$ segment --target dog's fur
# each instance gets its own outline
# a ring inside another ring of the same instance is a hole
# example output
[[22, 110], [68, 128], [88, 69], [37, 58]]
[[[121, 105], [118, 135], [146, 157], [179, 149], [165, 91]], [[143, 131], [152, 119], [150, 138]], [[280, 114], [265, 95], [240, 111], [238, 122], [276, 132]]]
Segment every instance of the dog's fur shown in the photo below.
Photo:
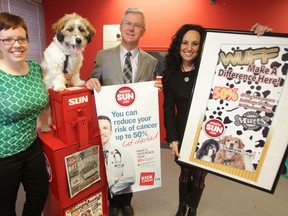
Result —
[[234, 137], [230, 135], [231, 136], [224, 136], [219, 142], [220, 145], [224, 145], [220, 149], [216, 154], [216, 156], [214, 160], [215, 163], [217, 163], [230, 166], [236, 168], [243, 170], [245, 170], [245, 165], [242, 156], [243, 152], [239, 152], [239, 150], [242, 150], [245, 146], [241, 139], [237, 137]]
[[218, 142], [213, 139], [209, 139], [205, 141], [197, 152], [196, 154], [196, 158], [202, 160], [210, 162], [214, 162], [214, 159], [219, 149], [219, 145]]
[[[87, 44], [90, 43], [95, 32], [94, 27], [90, 24], [88, 20], [75, 13], [67, 14], [53, 24], [52, 29], [55, 33], [53, 40], [43, 53], [43, 60], [41, 64], [43, 76], [43, 80], [45, 87], [47, 90], [51, 88], [55, 91], [63, 91], [66, 87], [67, 81], [65, 77], [64, 71], [65, 67], [68, 75], [69, 74], [71, 78], [70, 83], [73, 86], [82, 86], [85, 82], [80, 79], [80, 69], [82, 65], [83, 59], [83, 52]], [[40, 115], [40, 122], [42, 131], [50, 131], [48, 124], [49, 109], [47, 108], [44, 113]], [[68, 60], [64, 63], [66, 59], [66, 56], [68, 56]]]

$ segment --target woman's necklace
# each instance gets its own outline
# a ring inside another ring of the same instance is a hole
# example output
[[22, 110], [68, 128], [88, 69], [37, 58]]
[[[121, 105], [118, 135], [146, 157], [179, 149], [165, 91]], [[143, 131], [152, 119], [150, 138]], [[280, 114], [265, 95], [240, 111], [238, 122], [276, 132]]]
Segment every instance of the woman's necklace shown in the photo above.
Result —
[[[195, 69], [195, 65], [193, 64], [191, 68], [191, 70], [187, 71], [186, 72], [182, 64], [181, 65], [182, 72], [184, 75], [184, 80], [186, 83], [189, 82], [190, 79], [188, 75], [190, 74], [187, 72], [193, 71]], [[188, 73], [187, 75], [185, 74]]]

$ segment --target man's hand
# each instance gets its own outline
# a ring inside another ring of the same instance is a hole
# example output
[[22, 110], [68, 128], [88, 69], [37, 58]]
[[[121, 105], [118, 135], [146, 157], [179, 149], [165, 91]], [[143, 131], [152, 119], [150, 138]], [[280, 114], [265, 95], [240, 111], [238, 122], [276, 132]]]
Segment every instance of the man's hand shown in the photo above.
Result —
[[262, 35], [266, 32], [272, 32], [273, 30], [274, 29], [270, 28], [267, 26], [260, 25], [259, 23], [255, 23], [257, 24], [253, 25], [251, 29], [249, 30], [252, 31], [256, 34], [258, 35], [256, 36], [260, 36]]
[[101, 88], [101, 85], [98, 79], [96, 78], [90, 78], [85, 84], [85, 85], [89, 90], [93, 90], [94, 89], [98, 92], [100, 92]]

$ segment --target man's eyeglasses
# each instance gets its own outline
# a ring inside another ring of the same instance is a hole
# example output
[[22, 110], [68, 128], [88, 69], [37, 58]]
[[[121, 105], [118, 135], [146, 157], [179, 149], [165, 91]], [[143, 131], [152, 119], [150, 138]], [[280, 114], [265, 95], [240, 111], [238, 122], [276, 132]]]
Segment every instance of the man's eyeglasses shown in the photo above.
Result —
[[4, 39], [0, 39], [0, 41], [4, 42], [6, 45], [13, 45], [16, 41], [20, 44], [27, 44], [29, 42], [27, 38], [19, 38], [15, 39], [11, 38], [8, 38]]
[[134, 27], [138, 29], [142, 28], [145, 29], [143, 25], [139, 23], [133, 23], [128, 21], [124, 21], [123, 24], [124, 26], [129, 27]]

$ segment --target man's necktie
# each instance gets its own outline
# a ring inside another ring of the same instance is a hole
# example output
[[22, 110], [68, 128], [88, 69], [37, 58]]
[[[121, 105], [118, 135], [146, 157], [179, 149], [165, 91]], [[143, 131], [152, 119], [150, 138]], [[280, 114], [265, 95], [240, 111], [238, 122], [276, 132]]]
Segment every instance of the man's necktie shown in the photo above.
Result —
[[123, 72], [124, 78], [124, 83], [131, 83], [132, 81], [132, 67], [130, 58], [131, 56], [131, 52], [127, 52], [126, 55], [124, 66]]

